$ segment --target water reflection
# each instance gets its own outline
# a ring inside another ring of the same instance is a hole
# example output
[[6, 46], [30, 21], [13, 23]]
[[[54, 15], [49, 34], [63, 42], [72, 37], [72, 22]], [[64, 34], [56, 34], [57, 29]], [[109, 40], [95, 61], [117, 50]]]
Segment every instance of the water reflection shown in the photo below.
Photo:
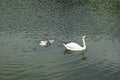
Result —
[[66, 55], [76, 55], [77, 54], [78, 56], [78, 53], [80, 57], [81, 56], [84, 61], [86, 58], [86, 56], [85, 55], [87, 50], [81, 51], [75, 51], [65, 50], [64, 53]]

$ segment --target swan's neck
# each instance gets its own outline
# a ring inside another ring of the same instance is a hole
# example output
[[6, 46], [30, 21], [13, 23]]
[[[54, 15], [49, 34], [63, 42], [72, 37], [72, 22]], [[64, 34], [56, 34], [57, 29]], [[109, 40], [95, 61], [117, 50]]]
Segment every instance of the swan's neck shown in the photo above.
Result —
[[81, 39], [83, 40], [83, 49], [86, 49], [86, 44], [85, 39]]

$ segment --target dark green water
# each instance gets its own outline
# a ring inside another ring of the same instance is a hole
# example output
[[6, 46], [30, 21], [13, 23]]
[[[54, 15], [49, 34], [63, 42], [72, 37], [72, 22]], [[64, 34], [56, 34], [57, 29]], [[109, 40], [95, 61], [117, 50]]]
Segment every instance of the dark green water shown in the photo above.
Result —
[[[120, 80], [120, 0], [0, 0], [0, 80]], [[61, 42], [62, 41], [73, 41], [82, 44], [81, 37], [84, 35], [88, 36], [87, 46], [87, 50], [84, 55], [85, 59], [83, 57], [80, 53], [74, 54], [65, 54], [65, 49]], [[39, 40], [47, 40], [49, 39], [54, 39], [55, 43], [48, 47], [47, 48], [39, 46]]]

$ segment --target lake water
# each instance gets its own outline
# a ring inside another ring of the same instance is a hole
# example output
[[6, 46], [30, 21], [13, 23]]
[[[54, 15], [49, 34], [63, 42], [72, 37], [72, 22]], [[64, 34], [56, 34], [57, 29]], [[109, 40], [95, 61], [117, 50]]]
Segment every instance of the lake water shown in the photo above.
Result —
[[[0, 0], [0, 80], [120, 80], [120, 0], [24, 0]], [[71, 41], [76, 42], [82, 45], [82, 41], [81, 39], [83, 35], [88, 36], [87, 45], [87, 50], [83, 54], [83, 55], [79, 52], [74, 52], [71, 54], [65, 53], [65, 48], [62, 44], [62, 42], [67, 42]], [[56, 41], [48, 47], [43, 47], [39, 45], [39, 40], [48, 40], [53, 39]]]

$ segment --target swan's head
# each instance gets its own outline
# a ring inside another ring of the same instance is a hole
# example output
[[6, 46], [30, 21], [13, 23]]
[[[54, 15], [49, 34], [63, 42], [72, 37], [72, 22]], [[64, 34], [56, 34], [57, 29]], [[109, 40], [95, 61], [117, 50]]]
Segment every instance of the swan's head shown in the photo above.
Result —
[[82, 39], [87, 40], [87, 36], [83, 36]]

